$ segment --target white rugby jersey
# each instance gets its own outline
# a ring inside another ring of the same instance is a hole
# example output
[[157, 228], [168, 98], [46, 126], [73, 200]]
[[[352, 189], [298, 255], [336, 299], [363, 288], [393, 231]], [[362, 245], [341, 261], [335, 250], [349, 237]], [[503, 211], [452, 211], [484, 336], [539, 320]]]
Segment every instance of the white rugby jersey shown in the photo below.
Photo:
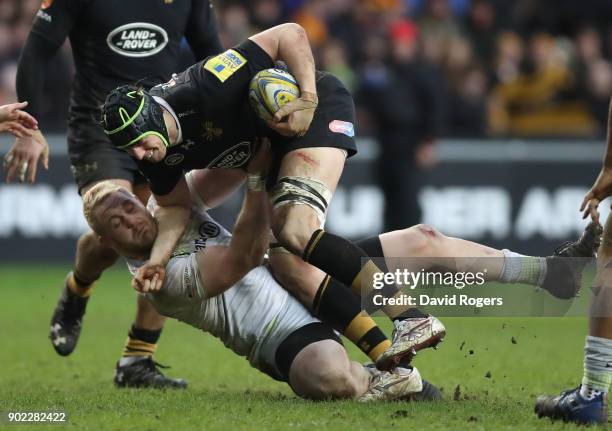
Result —
[[[316, 320], [275, 281], [268, 269], [263, 265], [252, 270], [240, 281], [220, 295], [210, 298], [206, 297], [206, 286], [202, 285], [196, 258], [196, 251], [213, 246], [227, 246], [231, 239], [231, 234], [211, 217], [207, 213], [201, 203], [196, 203], [193, 207], [188, 225], [178, 244], [166, 269], [166, 276], [163, 288], [158, 292], [146, 295], [160, 313], [184, 322], [203, 330], [221, 339], [225, 346], [241, 356], [246, 356], [253, 366], [265, 371], [270, 367], [261, 363], [260, 348], [266, 343], [280, 343], [290, 333], [305, 323]], [[128, 260], [129, 270], [133, 273], [144, 263]], [[215, 268], [216, 271], [226, 271], [226, 268]], [[292, 316], [285, 316], [290, 308]]]

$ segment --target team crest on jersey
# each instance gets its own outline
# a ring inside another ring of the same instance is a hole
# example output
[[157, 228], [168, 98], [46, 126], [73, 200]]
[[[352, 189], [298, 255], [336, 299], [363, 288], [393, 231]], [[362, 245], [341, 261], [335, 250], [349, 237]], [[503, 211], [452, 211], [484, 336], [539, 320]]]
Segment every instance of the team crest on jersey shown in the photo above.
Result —
[[221, 136], [223, 132], [223, 130], [214, 126], [213, 122], [209, 121], [205, 121], [203, 126], [204, 130], [203, 136], [207, 141], [211, 141], [216, 138]]
[[137, 22], [138, 23], [131, 23], [118, 27], [110, 32], [107, 37], [107, 43], [111, 50], [121, 55], [129, 57], [145, 57], [153, 55], [164, 49], [168, 42], [168, 35], [164, 29], [154, 24]]
[[178, 154], [179, 153], [168, 156], [164, 159], [164, 163], [169, 166], [174, 166], [182, 162], [183, 161], [185, 156], [182, 154]]
[[251, 158], [251, 147], [250, 142], [246, 141], [234, 146], [224, 152], [210, 163], [207, 167], [211, 169], [216, 168], [237, 168], [242, 166]]
[[225, 82], [229, 77], [247, 63], [247, 60], [238, 52], [232, 49], [230, 49], [210, 59], [204, 64], [204, 68], [218, 78], [221, 82]]

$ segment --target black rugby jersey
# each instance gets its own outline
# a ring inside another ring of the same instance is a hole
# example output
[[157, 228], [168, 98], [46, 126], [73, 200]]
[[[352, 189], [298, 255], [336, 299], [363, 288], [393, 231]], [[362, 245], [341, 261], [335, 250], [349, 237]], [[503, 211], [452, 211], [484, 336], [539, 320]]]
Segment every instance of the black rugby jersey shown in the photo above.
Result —
[[142, 85], [148, 87], [166, 81], [179, 68], [181, 39], [185, 36], [196, 57], [200, 59], [220, 51], [221, 47], [216, 31], [214, 12], [208, 0], [45, 0], [34, 21], [31, 32], [58, 47], [69, 37], [75, 64], [75, 75], [72, 91], [69, 125], [73, 126], [83, 121], [90, 123], [99, 121], [99, 110], [107, 94], [119, 85], [135, 82], [144, 78]]
[[247, 40], [238, 46], [223, 53], [195, 64], [183, 72], [174, 76], [169, 82], [153, 87], [150, 93], [164, 99], [170, 106], [178, 117], [182, 134], [182, 143], [169, 147], [165, 159], [155, 164], [145, 160], [137, 161], [140, 170], [149, 182], [153, 192], [159, 196], [171, 192], [185, 171], [203, 168], [237, 168], [245, 166], [253, 152], [255, 139], [259, 136], [267, 135], [271, 132], [259, 121], [248, 104], [248, 86], [253, 76], [261, 70], [274, 67], [274, 63], [267, 53], [254, 42]]

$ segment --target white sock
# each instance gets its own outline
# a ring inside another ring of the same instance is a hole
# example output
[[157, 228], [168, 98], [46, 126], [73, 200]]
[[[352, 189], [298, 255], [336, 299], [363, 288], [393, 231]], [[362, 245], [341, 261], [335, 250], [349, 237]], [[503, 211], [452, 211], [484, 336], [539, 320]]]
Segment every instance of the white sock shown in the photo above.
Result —
[[131, 365], [134, 363], [145, 359], [149, 357], [147, 356], [124, 356], [120, 358], [119, 362], [119, 366], [121, 367]]
[[538, 286], [542, 284], [545, 278], [547, 265], [545, 257], [540, 257], [528, 256], [513, 252], [507, 249], [503, 249], [502, 252], [504, 255], [504, 263], [500, 274], [499, 281], [505, 283], [523, 283]]
[[612, 339], [591, 336], [587, 336], [585, 341], [584, 370], [581, 389], [580, 393], [583, 398], [590, 400], [602, 393], [607, 393], [612, 380]]

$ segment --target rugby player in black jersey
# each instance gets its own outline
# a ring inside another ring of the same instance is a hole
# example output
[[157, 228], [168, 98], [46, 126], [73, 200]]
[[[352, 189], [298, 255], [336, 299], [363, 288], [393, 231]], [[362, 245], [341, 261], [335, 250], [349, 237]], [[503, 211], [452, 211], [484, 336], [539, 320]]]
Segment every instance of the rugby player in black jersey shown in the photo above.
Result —
[[[144, 78], [141, 82], [145, 88], [170, 79], [171, 73], [181, 68], [181, 40], [185, 37], [196, 58], [200, 59], [222, 51], [216, 30], [214, 12], [208, 0], [45, 0], [37, 14], [20, 59], [17, 75], [17, 92], [20, 99], [30, 101], [28, 112], [36, 117], [44, 99], [41, 93], [46, 64], [68, 37], [71, 44], [76, 71], [72, 87], [68, 125], [68, 148], [73, 174], [81, 194], [101, 180], [112, 180], [135, 193], [144, 201], [150, 193], [135, 164], [129, 156], [112, 145], [99, 124], [100, 108], [107, 93], [118, 85]], [[51, 325], [51, 340], [56, 351], [61, 355], [69, 355], [76, 347], [87, 302], [94, 282], [101, 276], [102, 272], [116, 261], [117, 255], [112, 249], [101, 246], [96, 236], [87, 231], [78, 241], [74, 269], [66, 278], [65, 287], [53, 315]], [[149, 303], [139, 298], [135, 321], [130, 331], [123, 356], [116, 367], [115, 384], [122, 386], [184, 387], [184, 380], [165, 378], [152, 359], [164, 320]], [[31, 182], [35, 180], [38, 161], [47, 166], [47, 144], [41, 131], [35, 131], [32, 137], [19, 138], [5, 158], [7, 182], [18, 176]]]
[[[135, 86], [124, 86], [115, 90], [107, 97], [103, 110], [103, 125], [114, 144], [130, 153], [149, 182], [160, 208], [156, 215], [160, 229], [149, 263], [140, 269], [133, 279], [134, 286], [152, 285], [154, 290], [162, 285], [165, 265], [189, 215], [190, 199], [183, 172], [201, 168], [218, 169], [241, 168], [251, 157], [257, 136], [267, 136], [271, 139], [275, 162], [268, 181], [273, 209], [272, 229], [281, 246], [290, 252], [274, 254], [271, 259], [275, 274], [284, 287], [296, 289], [298, 298], [313, 298], [312, 310], [326, 309], [329, 317], [319, 315], [323, 320], [345, 329], [345, 334], [385, 370], [416, 350], [436, 344], [446, 331], [439, 321], [410, 306], [389, 301], [382, 309], [396, 324], [393, 347], [373, 322], [358, 306], [348, 310], [352, 293], [348, 286], [360, 296], [369, 295], [374, 274], [381, 271], [368, 256], [382, 256], [380, 241], [376, 238], [364, 249], [342, 238], [322, 231], [327, 207], [341, 175], [346, 157], [355, 154], [353, 101], [347, 90], [331, 75], [315, 71], [314, 62], [305, 32], [299, 25], [290, 23], [278, 26], [255, 35], [232, 49], [194, 65], [164, 84], [145, 91]], [[283, 60], [300, 85], [301, 94], [298, 99], [284, 105], [267, 125], [261, 124], [251, 110], [247, 99], [249, 82], [258, 71], [274, 67], [276, 60]], [[547, 259], [516, 259], [539, 284], [550, 286], [556, 271], [546, 271]], [[309, 263], [329, 274], [315, 292], [299, 292], [299, 286], [307, 286], [319, 270], [303, 263]], [[574, 280], [567, 276], [562, 291], [575, 292]], [[402, 294], [391, 285], [384, 295], [390, 299]], [[213, 181], [210, 187], [217, 187], [220, 181]]]

